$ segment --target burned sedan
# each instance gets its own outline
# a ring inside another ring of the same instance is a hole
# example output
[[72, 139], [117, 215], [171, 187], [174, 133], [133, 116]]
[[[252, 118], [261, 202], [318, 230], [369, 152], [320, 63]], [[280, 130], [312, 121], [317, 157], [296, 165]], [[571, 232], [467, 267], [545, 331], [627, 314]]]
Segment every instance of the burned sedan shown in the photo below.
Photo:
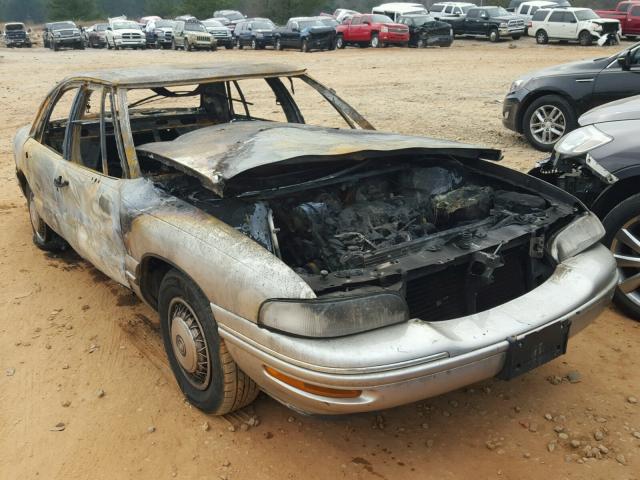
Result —
[[611, 253], [598, 243], [604, 232], [599, 220], [571, 195], [545, 182], [497, 165], [500, 151], [429, 138], [378, 132], [334, 91], [318, 83], [302, 69], [270, 64], [219, 64], [215, 66], [159, 66], [88, 73], [61, 81], [44, 101], [32, 125], [19, 130], [15, 140], [17, 176], [26, 197], [36, 245], [48, 251], [68, 244], [105, 274], [129, 288], [158, 312], [165, 349], [179, 387], [195, 406], [219, 415], [249, 404], [260, 389], [294, 409], [310, 413], [335, 414], [383, 409], [436, 395], [492, 376], [509, 379], [565, 353], [568, 339], [592, 321], [609, 301], [618, 278]]

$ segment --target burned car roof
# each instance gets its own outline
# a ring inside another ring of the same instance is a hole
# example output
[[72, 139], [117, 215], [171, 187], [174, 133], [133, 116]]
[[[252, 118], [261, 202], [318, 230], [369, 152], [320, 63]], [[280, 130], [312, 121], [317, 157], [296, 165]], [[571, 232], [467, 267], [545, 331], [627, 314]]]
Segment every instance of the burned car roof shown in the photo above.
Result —
[[375, 153], [403, 152], [454, 155], [461, 157], [499, 160], [502, 153], [498, 150], [485, 148], [444, 140], [364, 130], [333, 129], [303, 124], [282, 123], [265, 121], [251, 121], [216, 125], [199, 129], [169, 141], [148, 143], [137, 147], [138, 152], [193, 174], [198, 177], [204, 186], [222, 196], [226, 181], [250, 169], [289, 160], [306, 161], [338, 157], [358, 160], [369, 158]]
[[294, 67], [288, 65], [271, 63], [217, 63], [213, 65], [154, 65], [132, 68], [127, 68], [88, 72], [84, 72], [68, 77], [65, 81], [86, 80], [126, 87], [161, 86], [179, 85], [192, 82], [196, 83], [222, 81], [230, 79], [235, 79], [256, 77], [260, 78], [278, 76], [297, 76], [305, 73], [307, 69]]

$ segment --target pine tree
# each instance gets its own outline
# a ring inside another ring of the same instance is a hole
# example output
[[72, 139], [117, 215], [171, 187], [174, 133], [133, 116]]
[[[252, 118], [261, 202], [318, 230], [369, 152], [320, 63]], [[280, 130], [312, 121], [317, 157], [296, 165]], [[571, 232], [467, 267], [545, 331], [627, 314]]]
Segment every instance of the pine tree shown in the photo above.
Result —
[[48, 0], [48, 18], [51, 20], [72, 20], [93, 19], [96, 15], [96, 9], [95, 0]]

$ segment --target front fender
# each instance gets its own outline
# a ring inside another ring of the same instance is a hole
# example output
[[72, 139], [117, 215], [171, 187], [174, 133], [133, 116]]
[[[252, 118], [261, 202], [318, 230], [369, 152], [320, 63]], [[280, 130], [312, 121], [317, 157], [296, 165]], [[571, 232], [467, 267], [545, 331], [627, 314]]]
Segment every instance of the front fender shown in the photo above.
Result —
[[314, 292], [298, 275], [276, 256], [245, 235], [218, 219], [183, 201], [169, 195], [156, 187], [148, 179], [139, 179], [125, 182], [122, 193], [123, 203], [122, 226], [125, 245], [130, 256], [137, 262], [150, 255], [165, 259], [191, 277], [205, 294], [211, 302], [244, 318], [257, 321], [259, 306], [268, 298], [315, 298]]

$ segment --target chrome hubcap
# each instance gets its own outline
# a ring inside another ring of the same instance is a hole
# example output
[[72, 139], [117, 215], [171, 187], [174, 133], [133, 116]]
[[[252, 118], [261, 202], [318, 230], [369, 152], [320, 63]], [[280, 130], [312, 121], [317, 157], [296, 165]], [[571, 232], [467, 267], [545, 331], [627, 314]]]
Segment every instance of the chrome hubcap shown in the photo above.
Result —
[[196, 388], [200, 390], [205, 390], [209, 386], [211, 371], [209, 353], [201, 323], [189, 305], [182, 298], [174, 298], [171, 302], [169, 308], [169, 315], [172, 346], [174, 355], [189, 382]]
[[551, 105], [544, 105], [535, 110], [530, 120], [530, 130], [534, 138], [539, 142], [545, 144], [554, 144], [562, 137], [566, 129], [566, 120], [564, 114], [558, 107]]
[[379, 43], [378, 37], [373, 37], [371, 41], [371, 43], [373, 47], [377, 47], [378, 45], [378, 41]]
[[619, 276], [618, 289], [635, 304], [640, 306], [640, 263], [640, 215], [627, 222], [617, 233], [611, 244], [611, 250], [616, 260]]

